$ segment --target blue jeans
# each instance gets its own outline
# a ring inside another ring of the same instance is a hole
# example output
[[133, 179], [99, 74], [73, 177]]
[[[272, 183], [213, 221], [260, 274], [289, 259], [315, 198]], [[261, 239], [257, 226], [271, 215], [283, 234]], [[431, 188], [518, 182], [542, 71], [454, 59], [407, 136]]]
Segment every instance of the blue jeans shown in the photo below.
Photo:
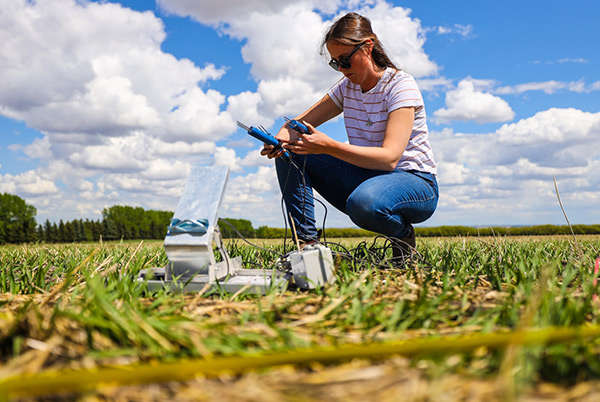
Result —
[[313, 188], [332, 205], [347, 215], [359, 227], [391, 237], [401, 238], [409, 235], [413, 223], [420, 223], [432, 216], [436, 208], [439, 194], [435, 175], [422, 172], [396, 170], [392, 172], [367, 169], [345, 162], [329, 155], [301, 155], [291, 154], [297, 169], [289, 162], [280, 158], [276, 158], [276, 169], [279, 183], [287, 210], [292, 216], [299, 240], [316, 239], [317, 233], [314, 210]]

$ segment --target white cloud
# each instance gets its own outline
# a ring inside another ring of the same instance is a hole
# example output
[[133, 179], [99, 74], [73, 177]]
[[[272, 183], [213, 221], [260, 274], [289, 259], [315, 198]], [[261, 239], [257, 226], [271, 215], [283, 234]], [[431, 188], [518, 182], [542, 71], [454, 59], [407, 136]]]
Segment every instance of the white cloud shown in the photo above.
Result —
[[303, 80], [290, 77], [283, 77], [276, 80], [267, 80], [261, 81], [258, 88], [258, 92], [261, 96], [264, 110], [270, 110], [273, 116], [280, 117], [284, 115], [294, 114], [306, 109], [320, 99], [325, 93], [316, 91], [305, 83]]
[[262, 225], [267, 225], [279, 227], [283, 224], [280, 201], [281, 197], [272, 160], [271, 165], [259, 167], [257, 172], [235, 177], [230, 179], [226, 188], [225, 193], [224, 204], [221, 210], [221, 216], [239, 216], [254, 217], [253, 223], [258, 222]]
[[236, 126], [235, 122], [227, 111], [221, 112], [220, 110], [225, 101], [225, 96], [214, 90], [208, 90], [206, 93], [198, 88], [193, 88], [184, 94], [178, 97], [178, 103], [177, 108], [168, 114], [166, 118], [167, 134], [161, 136], [165, 140], [174, 140], [193, 141], [198, 139], [205, 140], [217, 140], [223, 138], [234, 130]]
[[538, 113], [531, 118], [523, 119], [516, 123], [504, 125], [497, 130], [499, 142], [509, 145], [525, 145], [538, 147], [546, 143], [564, 144], [565, 148], [583, 144], [591, 145], [594, 140], [600, 138], [600, 115], [571, 108], [567, 109], [552, 108]]
[[246, 167], [263, 166], [270, 166], [275, 162], [260, 154], [261, 149], [262, 151], [262, 146], [248, 152], [245, 157], [241, 161], [241, 165]]
[[0, 192], [15, 193], [21, 194], [26, 197], [41, 196], [57, 193], [58, 189], [54, 182], [45, 178], [36, 171], [31, 170], [17, 175], [0, 175]]
[[223, 147], [217, 147], [214, 156], [214, 166], [228, 166], [230, 170], [234, 172], [238, 172], [242, 171], [240, 158], [237, 157], [235, 150]]
[[463, 25], [465, 24], [455, 24], [451, 27], [445, 26], [441, 26], [437, 27], [437, 33], [443, 35], [457, 34], [457, 35], [465, 37], [472, 37], [473, 27], [471, 24]]
[[465, 79], [460, 82], [456, 89], [446, 92], [445, 108], [434, 111], [434, 116], [437, 122], [443, 123], [447, 123], [451, 121], [473, 121], [479, 123], [502, 122], [513, 120], [515, 113], [506, 101], [489, 93], [482, 92], [476, 89], [477, 82], [470, 79]]
[[[220, 78], [225, 72], [209, 63], [202, 69], [185, 59], [179, 60], [159, 49], [165, 36], [162, 21], [149, 12], [141, 13], [110, 3], [92, 3], [64, 0], [31, 2], [24, 0], [15, 0], [5, 7], [0, 15], [0, 112], [6, 116], [27, 122], [29, 126], [42, 131], [82, 135], [119, 136], [133, 130], [144, 130], [168, 140], [189, 139], [195, 135], [206, 138], [218, 139], [230, 133], [234, 126], [229, 115], [220, 111], [225, 98], [214, 91], [204, 92], [198, 87], [199, 83]], [[204, 124], [199, 129], [198, 122], [200, 118]]]
[[321, 93], [328, 89], [339, 75], [328, 67], [326, 61], [317, 53], [324, 34], [335, 18], [341, 16], [345, 11], [330, 20], [324, 20], [317, 10], [330, 14], [338, 12], [342, 9], [353, 9], [370, 18], [374, 30], [383, 42], [392, 58], [402, 67], [417, 77], [421, 77], [436, 74], [438, 67], [423, 50], [426, 32], [421, 26], [419, 20], [409, 17], [410, 10], [400, 7], [395, 7], [384, 1], [358, 2], [332, 0], [320, 2], [307, 0], [281, 1], [243, 1], [224, 7], [218, 2], [192, 2], [184, 0], [162, 0], [158, 2], [165, 10], [184, 16], [189, 16], [204, 23], [220, 26], [221, 31], [232, 37], [246, 41], [242, 49], [244, 60], [251, 65], [251, 73], [259, 81], [279, 80], [283, 77], [300, 80], [313, 88], [305, 88], [303, 92], [314, 92]]
[[147, 168], [140, 172], [140, 176], [153, 181], [174, 180], [178, 180], [188, 175], [190, 168], [189, 164], [177, 160], [173, 162], [165, 159], [156, 159], [151, 162]]
[[216, 147], [215, 143], [211, 141], [189, 142], [180, 141], [172, 142], [166, 142], [160, 139], [147, 136], [141, 133], [137, 134], [142, 137], [143, 145], [148, 148], [145, 150], [147, 156], [154, 155], [159, 156], [180, 158], [188, 156], [196, 156], [211, 155], [214, 151]]
[[[264, 101], [260, 93], [254, 92], [246, 91], [239, 94], [228, 97], [228, 106], [227, 110], [231, 116], [235, 116], [235, 119], [247, 125], [256, 125], [261, 121], [261, 125], [270, 126], [274, 122], [273, 118], [264, 115], [258, 110], [268, 110], [264, 105]], [[272, 112], [267, 114], [272, 115]]]
[[434, 78], [422, 78], [417, 80], [417, 85], [418, 83], [419, 89], [423, 92], [429, 92], [437, 95], [441, 91], [446, 91], [452, 87], [453, 85], [451, 80], [447, 78], [443, 77], [438, 77]]
[[558, 60], [558, 63], [584, 63], [584, 64], [589, 62], [589, 60], [582, 58], [564, 58]]
[[[512, 124], [505, 124], [493, 133], [483, 134], [460, 134], [448, 129], [430, 135], [439, 169], [440, 203], [439, 208], [449, 220], [454, 213], [459, 220], [460, 211], [469, 210], [469, 219], [473, 218], [483, 224], [518, 224], [539, 223], [541, 211], [557, 211], [555, 216], [547, 216], [548, 222], [560, 222], [562, 215], [557, 205], [553, 182], [554, 176], [559, 180], [562, 200], [573, 211], [586, 206], [595, 195], [590, 198], [582, 197], [581, 193], [591, 193], [597, 190], [600, 180], [595, 173], [600, 167], [600, 113], [589, 113], [574, 109], [554, 109], [541, 112]], [[594, 218], [574, 215], [576, 221], [580, 223], [592, 223]], [[490, 222], [491, 216], [504, 216], [501, 221]], [[462, 220], [466, 219], [462, 211]]]
[[142, 151], [136, 146], [135, 141], [131, 141], [129, 137], [122, 137], [118, 138], [110, 138], [105, 145], [91, 146], [87, 146], [80, 151], [71, 154], [68, 160], [74, 165], [89, 169], [96, 169], [104, 171], [114, 171], [118, 172], [136, 170], [140, 170], [143, 166], [143, 162], [136, 154]]
[[289, 6], [275, 14], [267, 14], [251, 13], [244, 18], [231, 21], [225, 31], [231, 37], [247, 41], [242, 48], [242, 55], [245, 61], [251, 64], [251, 74], [258, 80], [265, 80], [278, 79], [285, 77], [302, 80], [309, 84], [322, 88], [331, 84], [332, 80], [336, 77], [336, 73], [328, 67], [318, 54], [318, 50], [322, 36], [329, 23], [324, 21], [309, 5], [298, 4]]
[[41, 138], [37, 138], [30, 144], [29, 144], [22, 148], [24, 152], [29, 158], [36, 159], [48, 160], [52, 157], [51, 144], [48, 136], [46, 135]]
[[[168, 206], [174, 203], [173, 186], [182, 183], [191, 164], [212, 164], [216, 143], [236, 130], [235, 122], [226, 110], [226, 97], [217, 91], [201, 89], [208, 81], [220, 79], [228, 69], [209, 63], [200, 68], [187, 59], [178, 59], [160, 49], [166, 36], [162, 21], [151, 12], [137, 12], [112, 3], [69, 0], [37, 1], [16, 0], [6, 4], [0, 13], [0, 113], [41, 131], [43, 136], [28, 144], [13, 144], [10, 149], [40, 163], [40, 168], [15, 175], [0, 175], [1, 190], [25, 196], [39, 205], [38, 215], [74, 219], [79, 211], [96, 214], [104, 207], [118, 203]], [[138, 193], [146, 193], [149, 197], [140, 198]]]
[[494, 90], [494, 93], [499, 94], [519, 94], [531, 91], [541, 91], [547, 94], [553, 94], [560, 90], [564, 89], [568, 91], [580, 93], [593, 91], [595, 89], [593, 85], [587, 87], [583, 81], [569, 82], [562, 82], [551, 80], [552, 81], [524, 83], [512, 86], [506, 86], [500, 87]]
[[317, 2], [313, 0], [228, 0], [225, 8], [222, 1], [214, 0], [195, 1], [185, 0], [157, 0], [157, 4], [165, 11], [182, 16], [189, 16], [201, 23], [218, 27], [225, 23], [236, 20], [243, 20], [249, 15], [253, 13], [264, 14], [275, 14], [279, 13], [290, 5], [298, 5], [319, 10], [326, 14], [330, 14], [334, 13], [345, 3], [350, 8], [355, 8], [359, 5], [354, 3], [370, 3], [373, 1], [360, 1], [321, 0]]

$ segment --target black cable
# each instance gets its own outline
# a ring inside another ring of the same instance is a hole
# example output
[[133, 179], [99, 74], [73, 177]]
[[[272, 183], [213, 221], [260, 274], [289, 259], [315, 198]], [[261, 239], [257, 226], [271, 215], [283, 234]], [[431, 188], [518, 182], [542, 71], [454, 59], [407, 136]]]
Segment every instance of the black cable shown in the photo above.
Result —
[[[346, 249], [338, 243], [333, 243], [327, 242], [325, 234], [326, 219], [328, 212], [327, 206], [312, 194], [313, 207], [315, 200], [323, 206], [324, 210], [324, 214], [321, 233], [323, 237], [323, 241], [316, 240], [323, 244], [335, 244], [343, 248], [352, 259], [354, 263], [359, 262], [363, 263], [367, 261], [381, 269], [387, 269], [396, 266], [407, 266], [414, 260], [422, 263], [426, 265], [426, 269], [431, 269], [432, 265], [423, 258], [416, 250], [403, 240], [383, 235], [379, 235], [374, 238], [372, 245], [367, 248], [365, 257], [369, 259], [359, 258], [358, 255], [362, 244], [366, 248], [366, 242], [361, 242], [358, 246], [351, 250]], [[292, 167], [301, 175], [303, 188], [303, 202], [302, 207], [303, 215], [305, 215], [305, 205], [308, 197], [306, 189], [306, 180], [305, 173], [307, 156], [304, 161], [302, 170], [290, 157], [290, 166], [282, 190], [282, 194], [285, 189], [288, 182]], [[397, 257], [388, 258], [386, 255], [389, 248], [397, 247], [410, 250], [410, 255], [404, 253]], [[285, 224], [284, 253], [287, 240], [287, 218], [283, 195], [281, 201]], [[381, 239], [385, 239], [382, 247], [376, 247], [376, 242]]]
[[[357, 267], [357, 262], [367, 262], [381, 269], [385, 269], [399, 265], [406, 266], [414, 259], [423, 263], [430, 269], [432, 265], [426, 261], [415, 249], [405, 242], [400, 239], [379, 235], [374, 238], [372, 245], [368, 247], [365, 241], [361, 242], [358, 246], [350, 250], [338, 243], [331, 243], [326, 240], [325, 230], [328, 211], [327, 207], [324, 202], [314, 197], [314, 189], [313, 189], [312, 199], [314, 211], [315, 200], [323, 206], [324, 210], [324, 214], [321, 234], [324, 241], [319, 241], [319, 235], [316, 240], [323, 245], [334, 244], [343, 249], [345, 253], [336, 252], [336, 256], [347, 256]], [[278, 253], [273, 250], [261, 247], [250, 242], [229, 222], [223, 219], [219, 219], [231, 227], [243, 241], [254, 247], [277, 255], [282, 261], [287, 254], [287, 235], [288, 225], [287, 208], [283, 194], [287, 186], [293, 167], [301, 177], [302, 181], [302, 209], [303, 222], [306, 222], [306, 204], [308, 201], [305, 171], [308, 156], [304, 157], [302, 169], [296, 163], [290, 154], [288, 169], [284, 183], [281, 187], [282, 194], [281, 201], [281, 208], [284, 220], [284, 231], [283, 254]], [[392, 257], [390, 260], [386, 255], [390, 247], [410, 250], [410, 255], [403, 253], [399, 257]], [[377, 240], [384, 238], [383, 246], [379, 247], [375, 247]], [[364, 254], [364, 258], [359, 258], [360, 253]], [[295, 233], [296, 241], [299, 234]], [[400, 257], [401, 261], [397, 261]], [[290, 216], [290, 219], [295, 219]]]
[[[302, 209], [303, 222], [306, 222], [306, 203], [310, 200], [307, 191], [306, 177], [305, 174], [307, 156], [304, 160], [302, 169], [294, 162], [292, 157], [290, 157], [289, 162], [290, 162], [284, 183], [281, 189], [282, 193], [281, 206], [284, 219], [285, 230], [284, 235], [284, 253], [286, 252], [287, 234], [287, 226], [288, 216], [285, 214], [288, 213], [287, 209], [284, 204], [284, 199], [283, 194], [287, 186], [292, 168], [293, 167], [301, 177], [302, 181], [302, 204], [301, 211]], [[315, 200], [323, 206], [324, 210], [323, 227], [321, 232], [324, 236], [325, 230], [325, 224], [328, 212], [326, 205], [312, 194], [310, 197], [313, 203], [313, 209]], [[317, 241], [320, 240], [317, 236]], [[293, 217], [289, 218], [293, 220]]]
[[262, 247], [254, 244], [250, 242], [239, 232], [235, 226], [226, 220], [222, 218], [219, 218], [219, 222], [223, 222], [227, 224], [243, 241], [252, 246], [259, 249], [269, 252], [278, 256], [278, 257], [282, 257], [283, 255], [273, 250]]

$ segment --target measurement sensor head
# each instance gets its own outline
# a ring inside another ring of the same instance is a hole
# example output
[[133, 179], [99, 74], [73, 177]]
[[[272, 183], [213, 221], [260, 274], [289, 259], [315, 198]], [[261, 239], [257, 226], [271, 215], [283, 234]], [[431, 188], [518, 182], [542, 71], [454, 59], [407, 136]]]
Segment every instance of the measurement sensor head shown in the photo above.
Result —
[[284, 154], [282, 156], [284, 160], [289, 160], [290, 156], [289, 152], [283, 149], [282, 145], [281, 142], [274, 137], [263, 128], [252, 127], [254, 126], [249, 127], [242, 123], [237, 121], [238, 126], [246, 130], [248, 134], [257, 139], [265, 144], [271, 145], [277, 149], [282, 149]]
[[284, 116], [283, 116], [287, 123], [290, 128], [299, 132], [303, 134], [310, 134], [310, 132], [306, 125], [294, 119], [289, 119], [288, 117]]
[[237, 125], [241, 128], [242, 128], [247, 131], [250, 131], [250, 127], [247, 126], [239, 121], [237, 121]]

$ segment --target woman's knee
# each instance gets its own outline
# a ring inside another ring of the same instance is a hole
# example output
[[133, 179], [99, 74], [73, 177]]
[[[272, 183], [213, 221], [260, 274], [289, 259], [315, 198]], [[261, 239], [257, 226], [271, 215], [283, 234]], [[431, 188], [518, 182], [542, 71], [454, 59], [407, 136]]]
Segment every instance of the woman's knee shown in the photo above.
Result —
[[367, 192], [358, 192], [354, 191], [348, 198], [346, 202], [346, 212], [353, 222], [362, 227], [369, 226], [375, 220], [385, 214], [380, 205], [381, 198]]

